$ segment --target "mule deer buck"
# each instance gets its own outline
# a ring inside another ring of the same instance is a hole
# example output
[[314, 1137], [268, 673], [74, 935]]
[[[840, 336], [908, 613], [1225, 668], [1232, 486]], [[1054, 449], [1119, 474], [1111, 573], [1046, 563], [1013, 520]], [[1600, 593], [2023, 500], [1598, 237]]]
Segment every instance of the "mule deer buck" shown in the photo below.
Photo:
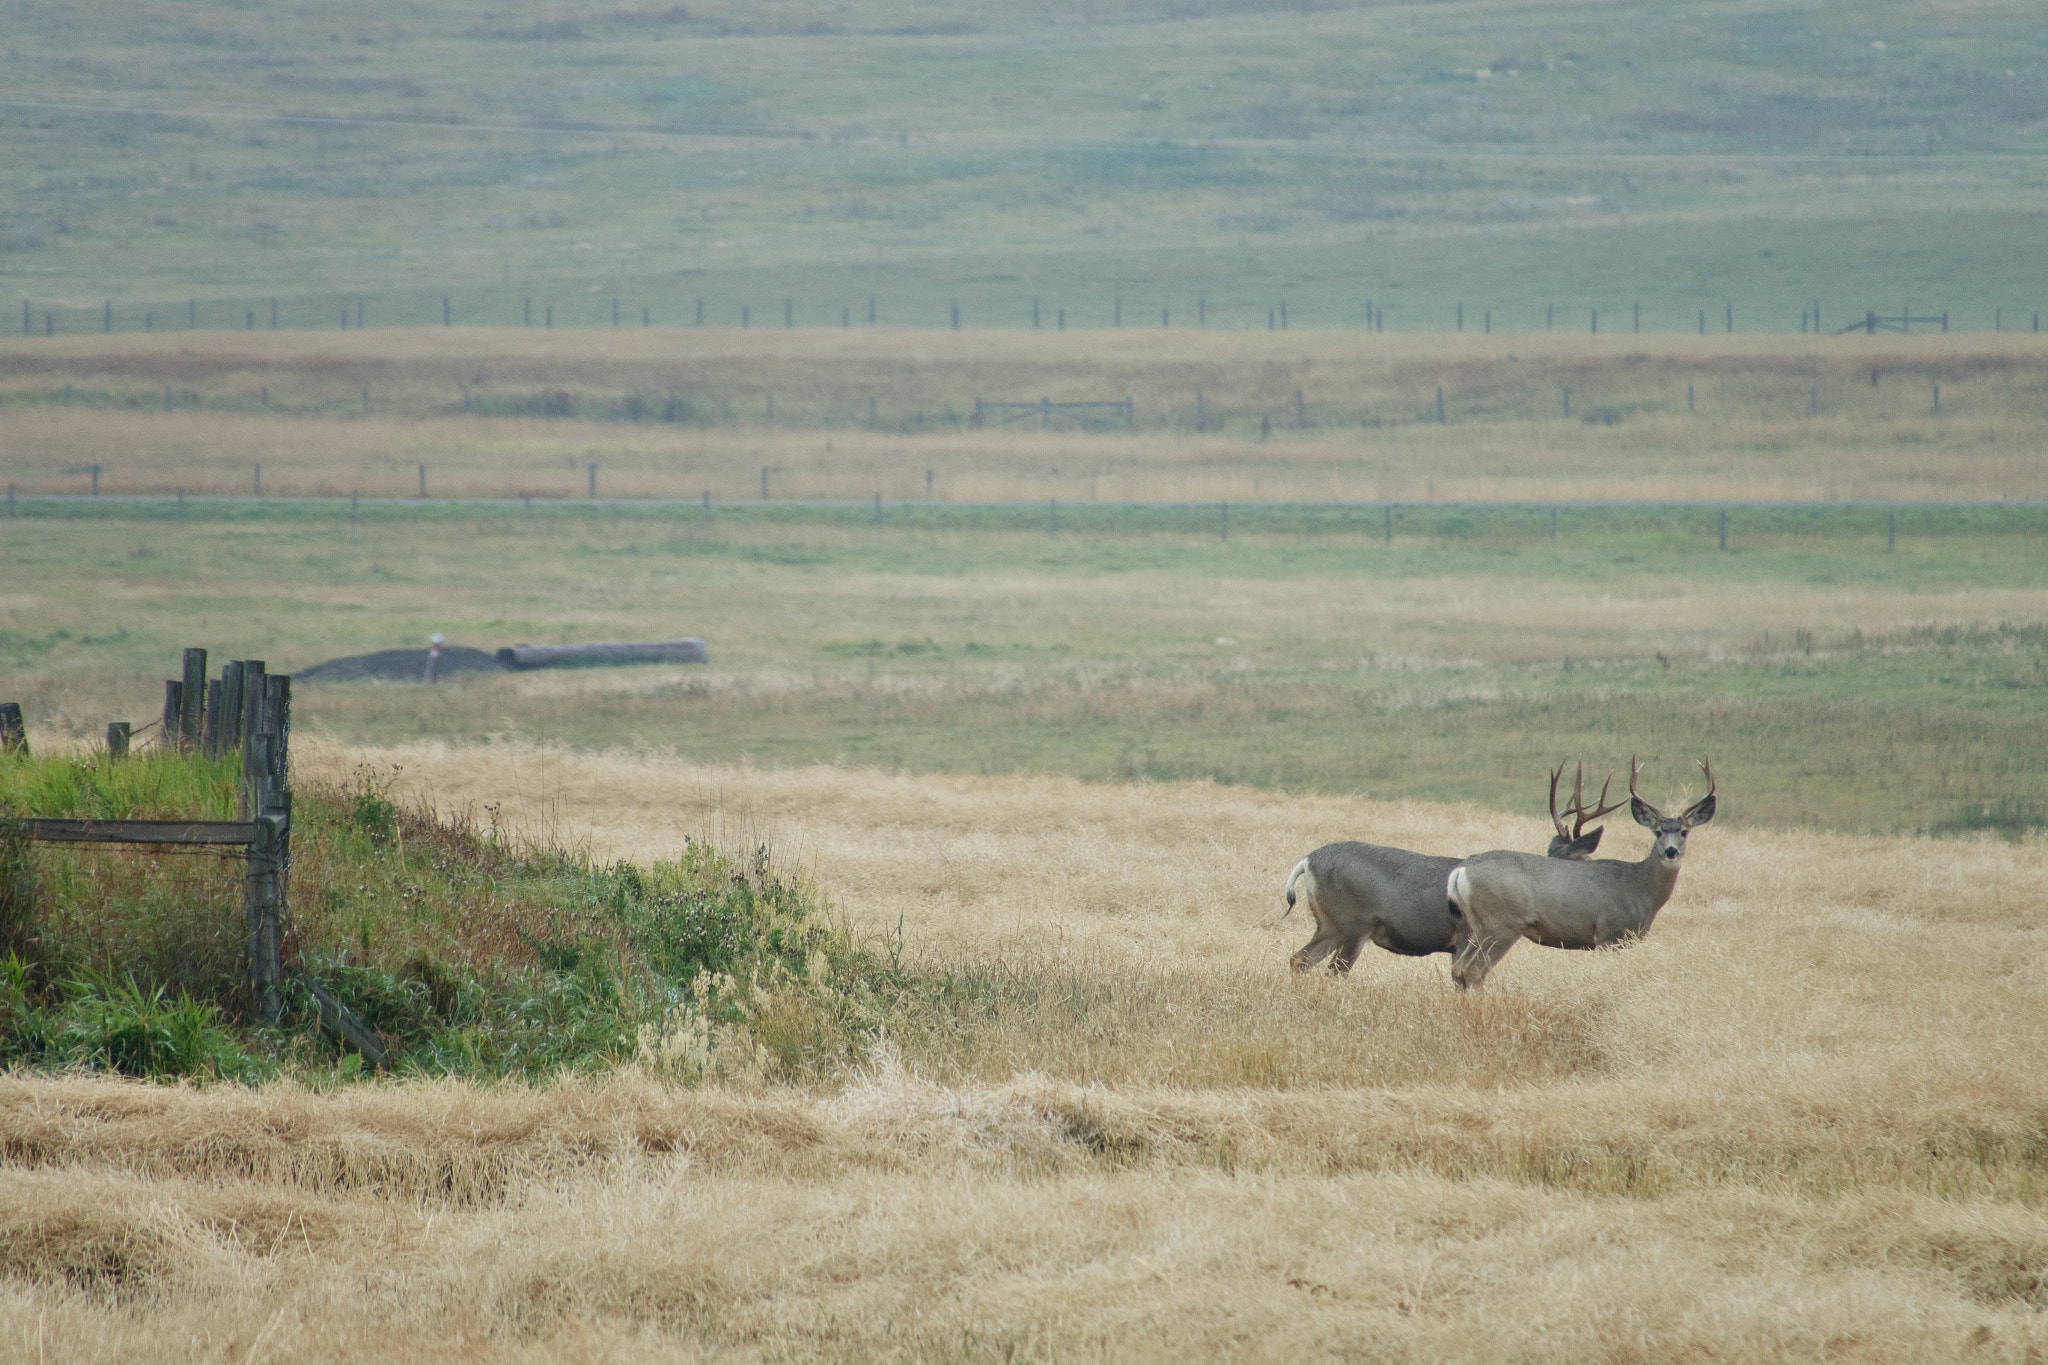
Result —
[[[1283, 890], [1290, 914], [1296, 902], [1297, 883], [1317, 926], [1312, 940], [1290, 958], [1293, 971], [1306, 972], [1335, 950], [1332, 970], [1348, 974], [1366, 940], [1397, 955], [1418, 956], [1452, 952], [1458, 922], [1445, 903], [1444, 884], [1460, 860], [1358, 842], [1339, 842], [1320, 847], [1295, 865]], [[1605, 804], [1606, 786], [1595, 809], [1587, 810], [1582, 798], [1583, 764], [1575, 778], [1572, 804], [1560, 812], [1557, 803], [1558, 789], [1564, 764], [1551, 773], [1549, 807], [1555, 830], [1547, 856], [1556, 859], [1589, 858], [1600, 842], [1602, 827], [1587, 831], [1584, 826], [1621, 807]]]
[[1715, 811], [1714, 781], [1709, 761], [1700, 761], [1709, 786], [1708, 793], [1677, 817], [1666, 817], [1636, 793], [1637, 764], [1631, 758], [1630, 809], [1635, 822], [1654, 831], [1651, 849], [1639, 863], [1614, 860], [1563, 862], [1505, 850], [1476, 855], [1457, 866], [1447, 878], [1448, 910], [1458, 920], [1451, 975], [1461, 989], [1477, 989], [1490, 971], [1523, 937], [1548, 948], [1591, 949], [1626, 943], [1644, 937], [1675, 889], [1689, 831], [1710, 821]]

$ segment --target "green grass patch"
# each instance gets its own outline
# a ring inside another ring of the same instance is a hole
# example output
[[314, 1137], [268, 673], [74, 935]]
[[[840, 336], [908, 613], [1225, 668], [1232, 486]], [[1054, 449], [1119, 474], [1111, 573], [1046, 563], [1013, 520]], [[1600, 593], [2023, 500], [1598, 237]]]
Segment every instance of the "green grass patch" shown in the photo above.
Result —
[[[530, 1079], [638, 1062], [681, 1077], [804, 1080], [858, 1061], [880, 1027], [893, 969], [879, 945], [856, 944], [808, 883], [777, 870], [765, 846], [740, 859], [688, 840], [672, 862], [601, 864], [561, 847], [511, 844], [468, 819], [400, 806], [366, 773], [348, 788], [301, 790], [295, 803], [289, 913], [286, 920], [287, 1014], [275, 1029], [254, 1022], [247, 983], [239, 861], [229, 858], [31, 843], [0, 822], [0, 1062], [151, 1077], [252, 1079], [281, 1072], [358, 1074], [362, 1066], [321, 1030], [304, 981], [320, 981], [385, 1040], [399, 1072]], [[7, 814], [169, 813], [160, 803], [183, 793], [196, 799], [176, 814], [199, 814], [219, 796], [224, 763], [152, 753], [115, 766], [65, 758], [0, 763]]]

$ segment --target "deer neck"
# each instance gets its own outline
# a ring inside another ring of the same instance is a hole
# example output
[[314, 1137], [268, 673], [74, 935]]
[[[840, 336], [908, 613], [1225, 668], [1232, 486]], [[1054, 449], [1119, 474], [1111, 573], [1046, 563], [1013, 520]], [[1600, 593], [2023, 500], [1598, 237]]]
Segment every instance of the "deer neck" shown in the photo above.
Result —
[[1681, 868], [1680, 862], [1659, 857], [1657, 848], [1654, 842], [1649, 854], [1635, 865], [1638, 884], [1646, 894], [1652, 912], [1662, 907], [1674, 892]]

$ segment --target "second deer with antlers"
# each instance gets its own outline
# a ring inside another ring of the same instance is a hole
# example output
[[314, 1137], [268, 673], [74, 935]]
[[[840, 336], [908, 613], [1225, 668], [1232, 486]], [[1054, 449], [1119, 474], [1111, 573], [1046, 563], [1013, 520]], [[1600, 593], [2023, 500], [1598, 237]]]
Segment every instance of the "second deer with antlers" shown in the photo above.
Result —
[[1636, 794], [1637, 765], [1631, 758], [1630, 805], [1634, 820], [1654, 832], [1652, 848], [1640, 863], [1615, 860], [1566, 861], [1503, 850], [1480, 854], [1461, 863], [1447, 878], [1448, 911], [1459, 923], [1454, 939], [1452, 977], [1461, 988], [1478, 988], [1489, 972], [1523, 937], [1549, 948], [1587, 949], [1612, 946], [1644, 936], [1675, 888], [1689, 830], [1710, 821], [1716, 809], [1711, 765], [1701, 760], [1710, 791], [1677, 817], [1667, 817]]

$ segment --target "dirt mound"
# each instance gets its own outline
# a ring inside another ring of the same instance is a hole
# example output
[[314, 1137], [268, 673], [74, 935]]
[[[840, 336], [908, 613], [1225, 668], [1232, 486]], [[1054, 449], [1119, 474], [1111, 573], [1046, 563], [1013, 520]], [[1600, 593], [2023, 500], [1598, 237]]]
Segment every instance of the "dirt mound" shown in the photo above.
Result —
[[[428, 651], [421, 648], [389, 650], [328, 660], [293, 674], [295, 681], [330, 681], [385, 680], [420, 682], [424, 680]], [[439, 673], [442, 677], [468, 672], [500, 672], [505, 670], [493, 654], [483, 650], [457, 646], [445, 646], [442, 651]]]

